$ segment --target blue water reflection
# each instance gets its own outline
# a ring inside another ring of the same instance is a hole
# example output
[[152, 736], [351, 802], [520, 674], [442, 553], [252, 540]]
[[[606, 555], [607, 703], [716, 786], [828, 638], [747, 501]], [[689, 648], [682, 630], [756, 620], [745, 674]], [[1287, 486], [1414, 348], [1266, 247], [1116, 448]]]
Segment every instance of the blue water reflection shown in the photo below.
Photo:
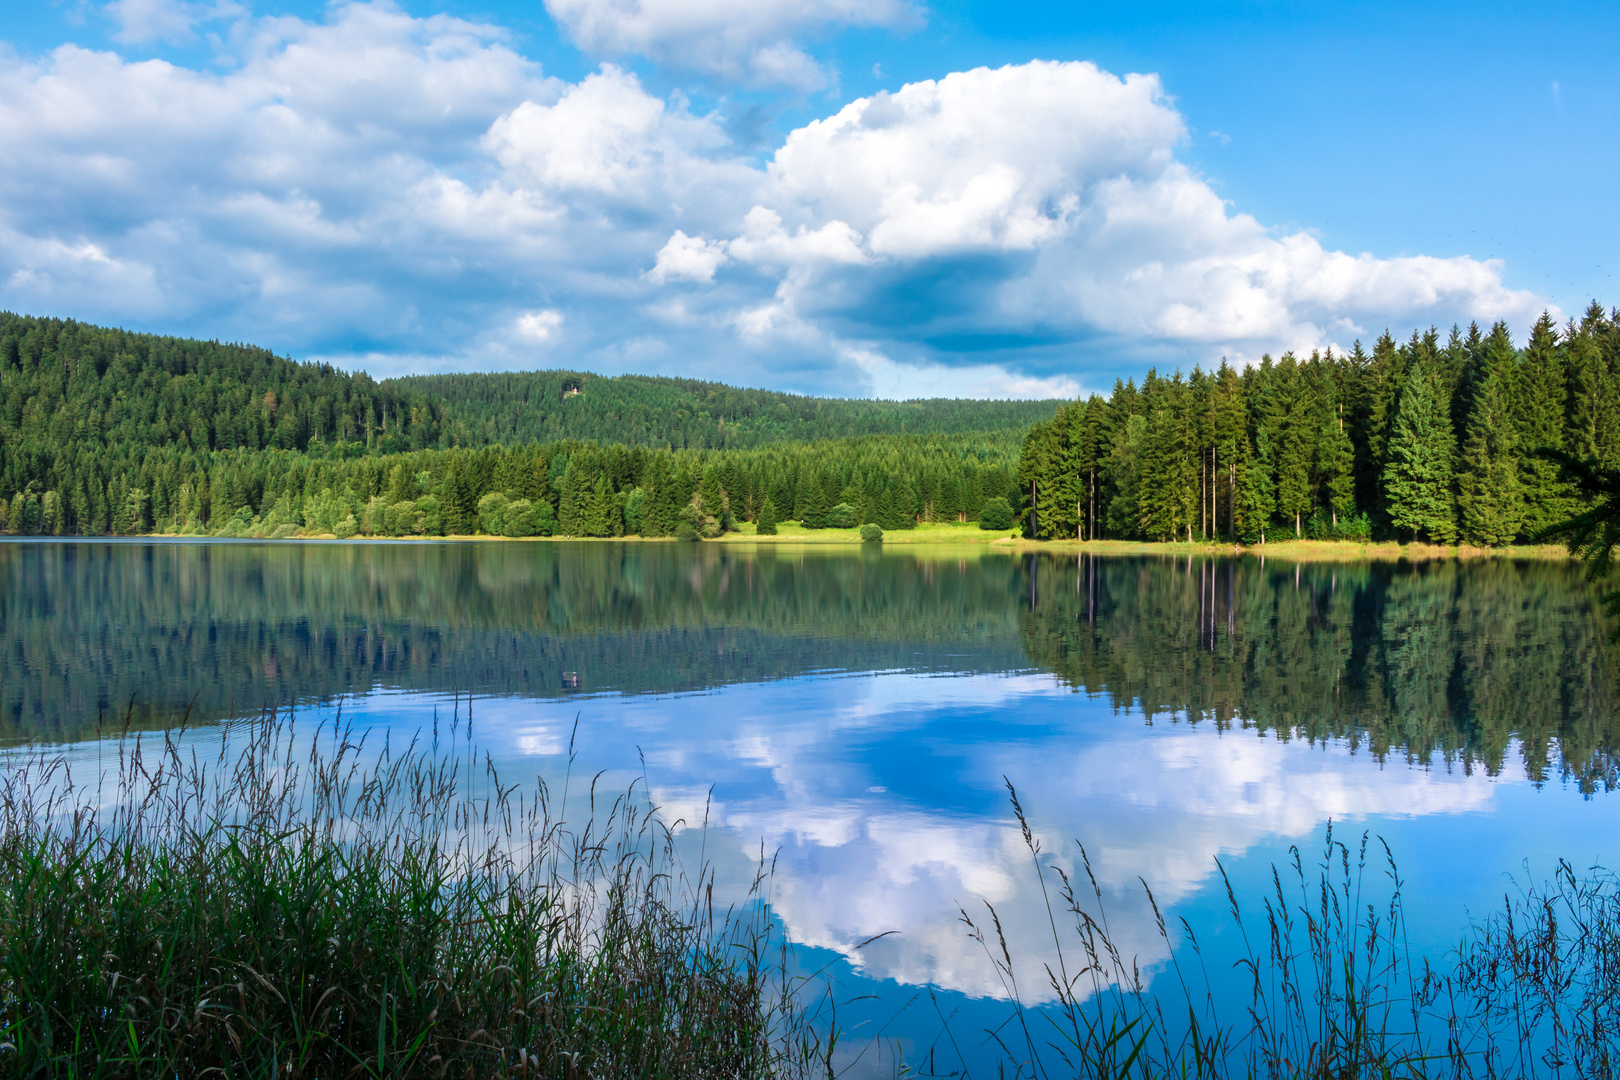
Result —
[[[1613, 798], [1615, 654], [1578, 572], [1555, 564], [1301, 566], [1245, 560], [1073, 560], [944, 551], [865, 553], [614, 545], [62, 545], [0, 546], [3, 718], [13, 741], [85, 738], [87, 710], [114, 711], [125, 694], [152, 703], [133, 723], [158, 726], [189, 698], [210, 722], [269, 704], [296, 704], [302, 722], [335, 718], [397, 741], [467, 733], [506, 778], [645, 788], [695, 860], [712, 864], [722, 899], [744, 896], [762, 855], [775, 857], [772, 910], [809, 967], [828, 960], [855, 1035], [883, 1030], [917, 1055], [939, 1039], [941, 1014], [952, 1014], [966, 1056], [991, 1054], [971, 1033], [994, 1020], [1007, 988], [960, 920], [961, 909], [998, 911], [1026, 1002], [1051, 999], [1041, 966], [1053, 955], [1046, 903], [1007, 795], [1014, 784], [1047, 862], [1079, 875], [1078, 847], [1088, 852], [1117, 946], [1162, 978], [1186, 922], [1199, 933], [1212, 983], [1235, 994], [1235, 940], [1219, 858], [1241, 898], [1262, 896], [1297, 844], [1309, 862], [1330, 825], [1352, 843], [1365, 831], [1387, 840], [1404, 877], [1408, 939], [1415, 952], [1437, 959], [1510, 888], [1509, 874], [1539, 880], [1562, 858], [1579, 867], [1620, 865], [1620, 803]], [[1168, 915], [1169, 941], [1160, 935], [1143, 883]], [[1389, 888], [1375, 860], [1372, 892]]]

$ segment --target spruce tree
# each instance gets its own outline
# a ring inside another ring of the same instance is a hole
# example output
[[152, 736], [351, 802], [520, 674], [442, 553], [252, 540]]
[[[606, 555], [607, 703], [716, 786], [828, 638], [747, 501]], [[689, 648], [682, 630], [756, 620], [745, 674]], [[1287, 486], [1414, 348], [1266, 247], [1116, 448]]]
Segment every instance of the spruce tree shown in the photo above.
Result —
[[[1248, 410], [1240, 376], [1223, 360], [1215, 378], [1214, 411], [1214, 447], [1213, 464], [1217, 474], [1216, 495], [1216, 522], [1222, 520], [1220, 495], [1225, 494], [1225, 531], [1230, 539], [1236, 540], [1238, 508], [1238, 478], [1249, 458], [1250, 444], [1247, 436]], [[1218, 535], [1223, 531], [1218, 523], [1214, 531]]]
[[810, 472], [804, 478], [804, 503], [802, 511], [801, 523], [805, 529], [820, 529], [826, 527], [826, 516], [831, 505], [820, 477]]
[[1336, 529], [1342, 519], [1352, 515], [1354, 504], [1354, 450], [1343, 414], [1343, 408], [1329, 383], [1324, 389], [1327, 396], [1319, 412], [1320, 424], [1315, 453], [1315, 470], [1322, 488], [1323, 500], [1329, 508], [1332, 524]]
[[767, 493], [758, 515], [756, 529], [757, 535], [776, 535], [778, 522], [775, 503], [771, 496]]
[[558, 516], [558, 533], [565, 536], [578, 536], [591, 535], [586, 531], [590, 497], [590, 491], [582, 469], [576, 460], [571, 459], [564, 473]]
[[1469, 542], [1485, 546], [1500, 546], [1512, 543], [1522, 527], [1524, 512], [1511, 393], [1514, 370], [1514, 350], [1505, 325], [1498, 323], [1482, 346], [1473, 373], [1470, 408], [1462, 466], [1458, 478], [1458, 499], [1463, 537]]
[[613, 512], [616, 508], [607, 475], [601, 473], [589, 494], [584, 497], [585, 504], [582, 516], [581, 533], [586, 536], [595, 537], [606, 537], [614, 535], [613, 522]]
[[1602, 307], [1594, 303], [1588, 309], [1578, 327], [1571, 327], [1567, 344], [1571, 404], [1567, 419], [1566, 448], [1574, 457], [1594, 460], [1605, 467], [1620, 464], [1620, 388], [1616, 384], [1616, 375], [1604, 354], [1602, 343], [1610, 329]]
[[1454, 465], [1449, 417], [1449, 402], [1439, 401], [1435, 376], [1419, 358], [1410, 365], [1390, 435], [1384, 478], [1384, 492], [1389, 520], [1395, 528], [1411, 533], [1415, 540], [1420, 533], [1433, 543], [1451, 543], [1455, 537], [1453, 498]]
[[1276, 429], [1275, 513], [1290, 521], [1295, 537], [1302, 535], [1302, 518], [1311, 508], [1310, 473], [1318, 439], [1317, 405], [1292, 353], [1283, 356], [1273, 377], [1274, 413], [1271, 419]]
[[1525, 505], [1524, 533], [1532, 536], [1571, 517], [1577, 507], [1558, 464], [1539, 455], [1542, 450], [1563, 451], [1567, 388], [1564, 352], [1550, 314], [1544, 312], [1535, 325], [1520, 360], [1515, 401], [1516, 422]]

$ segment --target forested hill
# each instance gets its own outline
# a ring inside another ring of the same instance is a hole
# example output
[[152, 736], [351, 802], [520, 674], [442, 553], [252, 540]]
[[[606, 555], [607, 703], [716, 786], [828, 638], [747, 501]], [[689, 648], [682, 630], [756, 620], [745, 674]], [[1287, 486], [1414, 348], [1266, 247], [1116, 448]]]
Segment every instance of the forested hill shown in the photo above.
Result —
[[938, 400], [914, 402], [821, 399], [686, 380], [627, 376], [612, 379], [574, 372], [431, 376], [374, 382], [368, 375], [280, 358], [264, 348], [135, 333], [71, 321], [0, 313], [0, 494], [45, 480], [44, 471], [59, 457], [95, 453], [126, 460], [147, 449], [218, 450], [314, 450], [346, 456], [367, 453], [589, 440], [674, 449], [751, 448], [774, 442], [879, 434], [932, 434], [1020, 430], [1055, 413], [1058, 403]]
[[1029, 432], [1022, 451], [1019, 486], [1035, 512], [1025, 525], [1040, 537], [1228, 538], [1264, 542], [1267, 536], [1384, 537], [1494, 546], [1529, 541], [1582, 508], [1546, 449], [1613, 466], [1620, 465], [1620, 314], [1595, 304], [1561, 328], [1544, 314], [1520, 346], [1505, 326], [1418, 332], [1401, 344], [1385, 331], [1370, 351], [1265, 359], [1241, 372], [1229, 367], [1121, 383], [1110, 397], [1073, 402]]
[[0, 492], [45, 479], [41, 472], [60, 458], [101, 454], [127, 461], [147, 449], [217, 450], [308, 449], [311, 443], [404, 450], [440, 445], [442, 406], [406, 397], [401, 389], [379, 386], [364, 373], [348, 374], [324, 364], [294, 362], [257, 347], [135, 333], [64, 320], [0, 314]]
[[683, 449], [747, 449], [770, 443], [888, 434], [953, 434], [970, 431], [1020, 431], [1053, 415], [1058, 407], [1055, 401], [999, 401], [934, 399], [899, 402], [856, 399], [825, 399], [688, 379], [634, 375], [607, 377], [568, 371], [418, 376], [385, 381], [382, 385], [409, 397], [443, 404], [449, 412], [445, 432], [456, 445], [514, 445], [572, 439]]

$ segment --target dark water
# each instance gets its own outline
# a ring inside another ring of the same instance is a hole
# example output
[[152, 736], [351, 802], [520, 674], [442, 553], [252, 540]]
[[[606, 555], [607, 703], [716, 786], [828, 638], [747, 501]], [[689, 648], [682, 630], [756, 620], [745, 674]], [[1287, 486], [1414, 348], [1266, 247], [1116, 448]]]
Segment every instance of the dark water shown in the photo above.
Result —
[[[1272, 867], [1334, 827], [1384, 836], [1401, 862], [1414, 947], [1437, 956], [1519, 876], [1544, 874], [1555, 860], [1620, 866], [1615, 749], [1620, 740], [1620, 656], [1577, 568], [1557, 563], [1300, 564], [1275, 560], [1045, 557], [956, 548], [808, 549], [605, 543], [330, 544], [0, 543], [0, 741], [83, 741], [127, 725], [158, 726], [187, 710], [196, 725], [287, 703], [409, 736], [473, 704], [480, 741], [506, 769], [554, 777], [575, 739], [576, 766], [618, 786], [640, 777], [671, 817], [711, 821], [706, 850], [725, 884], [746, 884], [761, 849], [780, 852], [772, 902], [787, 934], [813, 954], [826, 949], [853, 996], [873, 995], [844, 1016], [925, 1044], [916, 992], [932, 986], [969, 1028], [1002, 990], [957, 919], [958, 907], [989, 900], [1002, 911], [1016, 952], [1041, 957], [1046, 923], [1004, 787], [1016, 783], [1047, 852], [1087, 846], [1124, 944], [1153, 972], [1166, 960], [1137, 880], [1148, 881], [1173, 918], [1213, 924], [1227, 903], [1214, 863], [1221, 857], [1236, 885], [1263, 889]], [[902, 932], [859, 950], [856, 945], [885, 929]]]

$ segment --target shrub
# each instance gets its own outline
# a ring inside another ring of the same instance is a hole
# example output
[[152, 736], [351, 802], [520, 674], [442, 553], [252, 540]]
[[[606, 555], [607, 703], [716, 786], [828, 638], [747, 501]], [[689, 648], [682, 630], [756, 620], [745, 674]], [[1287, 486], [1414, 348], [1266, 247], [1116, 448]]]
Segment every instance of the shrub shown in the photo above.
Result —
[[519, 499], [506, 504], [501, 525], [501, 535], [513, 538], [522, 538], [534, 535], [535, 529], [533, 504], [528, 499]]
[[424, 495], [415, 500], [421, 531], [427, 535], [442, 535], [444, 531], [442, 504], [438, 497], [431, 495]]
[[985, 501], [980, 511], [979, 525], [982, 530], [993, 531], [1003, 531], [1011, 528], [1013, 517], [1011, 506], [1005, 498], [993, 497]]
[[883, 531], [881, 527], [875, 523], [868, 523], [861, 526], [859, 534], [862, 542], [881, 542], [883, 539]]
[[826, 526], [832, 528], [852, 528], [859, 524], [859, 515], [856, 509], [848, 503], [840, 502], [831, 508], [826, 515]]
[[504, 494], [497, 492], [490, 492], [481, 497], [477, 504], [478, 526], [484, 533], [495, 536], [504, 535], [505, 512], [509, 501]]

